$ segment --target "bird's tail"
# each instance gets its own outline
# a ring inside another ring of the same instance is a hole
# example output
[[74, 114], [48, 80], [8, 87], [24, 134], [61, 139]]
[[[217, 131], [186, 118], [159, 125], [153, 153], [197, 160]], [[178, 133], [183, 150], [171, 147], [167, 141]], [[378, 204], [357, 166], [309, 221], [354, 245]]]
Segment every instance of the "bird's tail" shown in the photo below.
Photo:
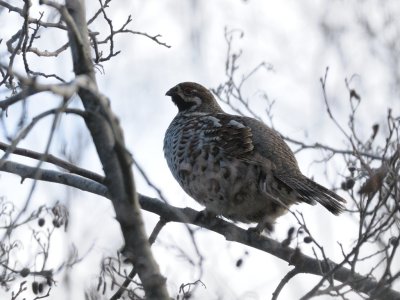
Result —
[[315, 202], [318, 202], [331, 212], [336, 215], [337, 215], [344, 211], [345, 209], [344, 203], [347, 203], [344, 199], [335, 193], [310, 179], [302, 175], [300, 178], [295, 178], [287, 176], [278, 179], [281, 181], [299, 194], [300, 201], [303, 201], [310, 204], [315, 204]]

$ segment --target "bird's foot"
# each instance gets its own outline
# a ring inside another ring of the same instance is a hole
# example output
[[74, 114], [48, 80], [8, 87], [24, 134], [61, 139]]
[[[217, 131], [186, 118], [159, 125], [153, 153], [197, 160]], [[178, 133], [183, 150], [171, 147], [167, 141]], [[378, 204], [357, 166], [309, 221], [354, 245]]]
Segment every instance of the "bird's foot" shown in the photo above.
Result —
[[210, 221], [215, 219], [217, 215], [215, 213], [211, 212], [206, 209], [205, 209], [201, 211], [195, 216], [194, 222], [205, 222]]
[[259, 236], [265, 231], [267, 231], [267, 233], [270, 233], [274, 231], [274, 225], [269, 222], [262, 222], [264, 221], [257, 223], [257, 226], [248, 228], [248, 231], [249, 235], [255, 236], [253, 235]]

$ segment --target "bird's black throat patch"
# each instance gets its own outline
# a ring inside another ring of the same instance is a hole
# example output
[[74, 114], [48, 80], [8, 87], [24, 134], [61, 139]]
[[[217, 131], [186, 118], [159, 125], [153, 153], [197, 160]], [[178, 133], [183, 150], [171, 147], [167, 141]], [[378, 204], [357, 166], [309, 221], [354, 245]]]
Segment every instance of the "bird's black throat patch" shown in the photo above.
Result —
[[178, 108], [179, 111], [181, 112], [187, 110], [196, 104], [195, 102], [189, 102], [184, 100], [183, 98], [176, 94], [175, 94], [171, 96], [172, 100]]

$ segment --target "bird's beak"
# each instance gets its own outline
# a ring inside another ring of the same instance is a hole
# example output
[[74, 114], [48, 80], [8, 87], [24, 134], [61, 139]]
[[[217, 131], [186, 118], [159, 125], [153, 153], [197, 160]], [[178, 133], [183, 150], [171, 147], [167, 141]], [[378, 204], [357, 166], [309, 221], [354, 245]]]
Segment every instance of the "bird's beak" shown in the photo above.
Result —
[[167, 91], [165, 95], [167, 96], [171, 96], [171, 97], [176, 94], [177, 90], [177, 87], [176, 86]]

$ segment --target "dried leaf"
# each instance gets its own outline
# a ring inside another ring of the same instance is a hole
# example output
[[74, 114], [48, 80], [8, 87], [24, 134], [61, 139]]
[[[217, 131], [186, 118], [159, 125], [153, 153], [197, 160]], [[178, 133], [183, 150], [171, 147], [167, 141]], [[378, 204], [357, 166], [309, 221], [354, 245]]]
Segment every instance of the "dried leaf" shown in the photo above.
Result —
[[388, 167], [385, 165], [383, 165], [379, 168], [374, 170], [372, 174], [368, 180], [363, 184], [359, 191], [359, 194], [369, 194], [377, 192], [381, 187], [383, 183], [383, 181], [386, 176], [388, 172]]
[[354, 98], [360, 101], [361, 99], [361, 98], [357, 92], [353, 89], [351, 89], [350, 92], [350, 98]]
[[348, 190], [352, 189], [355, 183], [355, 180], [352, 178], [350, 177], [345, 179], [347, 180], [343, 182], [342, 181], [341, 188], [344, 190]]
[[374, 124], [372, 127], [373, 132], [371, 138], [371, 140], [374, 140], [378, 132], [379, 128], [379, 124]]

